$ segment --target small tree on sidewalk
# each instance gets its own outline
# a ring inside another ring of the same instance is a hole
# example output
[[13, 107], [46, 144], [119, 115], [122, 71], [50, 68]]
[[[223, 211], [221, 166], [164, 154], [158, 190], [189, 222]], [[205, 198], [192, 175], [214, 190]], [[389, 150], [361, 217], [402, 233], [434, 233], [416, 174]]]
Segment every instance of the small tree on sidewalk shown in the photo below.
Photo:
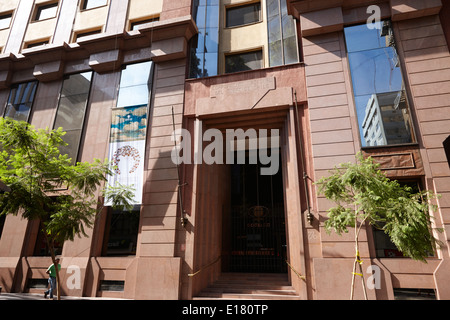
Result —
[[[66, 145], [62, 138], [65, 134], [61, 128], [54, 130], [42, 129], [36, 130], [26, 122], [15, 121], [7, 118], [0, 118], [0, 181], [4, 182], [8, 190], [0, 195], [0, 215], [21, 215], [24, 219], [39, 221], [50, 252], [52, 261], [55, 266], [57, 281], [57, 296], [60, 300], [60, 283], [59, 270], [56, 264], [55, 244], [74, 240], [75, 236], [87, 236], [85, 229], [92, 227], [97, 214], [102, 208], [98, 206], [99, 200], [96, 195], [102, 184], [107, 181], [107, 175], [111, 173], [107, 162], [103, 162], [97, 159], [90, 163], [86, 162], [74, 164], [68, 156], [60, 154], [59, 148]], [[130, 202], [133, 196], [132, 189], [121, 185], [108, 188], [103, 193], [115, 206], [131, 210], [132, 206]]]
[[[412, 192], [411, 186], [403, 186], [396, 181], [389, 179], [378, 169], [379, 165], [374, 163], [370, 157], [365, 159], [360, 152], [356, 158], [356, 163], [347, 163], [341, 164], [332, 171], [330, 176], [321, 178], [317, 183], [320, 193], [338, 205], [328, 210], [328, 218], [325, 222], [325, 228], [329, 234], [333, 230], [339, 235], [349, 232], [348, 228], [354, 228], [355, 234], [355, 259], [353, 267], [353, 272], [350, 299], [354, 298], [355, 275], [361, 275], [365, 299], [367, 299], [367, 295], [362, 271], [359, 247], [359, 236], [363, 226], [368, 225], [384, 231], [403, 255], [426, 263], [426, 258], [435, 252], [439, 242], [433, 235], [434, 230], [432, 226], [430, 212], [436, 210], [436, 206], [429, 202], [437, 196], [429, 191]], [[359, 274], [355, 271], [359, 266]]]

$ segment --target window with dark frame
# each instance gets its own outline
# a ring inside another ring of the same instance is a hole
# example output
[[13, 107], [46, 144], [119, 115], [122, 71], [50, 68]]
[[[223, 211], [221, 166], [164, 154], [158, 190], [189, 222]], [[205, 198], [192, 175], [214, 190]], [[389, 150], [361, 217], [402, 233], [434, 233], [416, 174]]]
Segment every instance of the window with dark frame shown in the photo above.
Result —
[[107, 4], [107, 0], [84, 0], [81, 7], [83, 11], [84, 10], [87, 10], [99, 7], [104, 6]]
[[36, 8], [35, 14], [34, 21], [40, 21], [48, 19], [55, 18], [57, 13], [58, 7], [58, 2], [53, 3], [41, 5]]
[[140, 217], [140, 207], [136, 206], [133, 211], [129, 212], [117, 210], [113, 210], [112, 208], [108, 208], [107, 218], [102, 252], [102, 256], [127, 256], [136, 254], [137, 242]]
[[449, 136], [444, 140], [443, 145], [447, 160], [449, 166], [450, 168], [450, 136]]
[[255, 3], [233, 7], [231, 7], [226, 9], [226, 28], [242, 26], [259, 22], [261, 21], [261, 4], [259, 3]]
[[6, 215], [1, 215], [0, 218], [0, 240], [3, 232], [3, 231], [6, 219]]
[[89, 36], [102, 33], [102, 29], [97, 29], [88, 31], [82, 32], [80, 32], [76, 34], [75, 35], [75, 42]]
[[2, 13], [4, 14], [0, 14], [0, 30], [9, 28], [11, 24], [12, 18], [12, 13]]
[[225, 56], [225, 73], [231, 73], [243, 71], [255, 70], [263, 68], [264, 63], [263, 62], [263, 58], [262, 49], [257, 51], [247, 52], [242, 53], [230, 54]]
[[[376, 258], [403, 258], [403, 255], [397, 248], [386, 233], [382, 229], [383, 225], [376, 226], [378, 227], [372, 226], [373, 237], [376, 253]], [[407, 186], [411, 188], [411, 193], [419, 193], [422, 189], [420, 180], [398, 180], [399, 184], [403, 186]], [[435, 253], [431, 252], [430, 257], [434, 256]]]
[[353, 87], [353, 91], [362, 146], [367, 147], [408, 144], [416, 142], [406, 90], [396, 46], [392, 25], [390, 21], [381, 21], [371, 26], [366, 24], [348, 27], [344, 29], [349, 64]]
[[135, 31], [133, 30], [137, 30], [142, 26], [146, 25], [146, 24], [159, 21], [161, 19], [158, 17], [154, 17], [148, 19], [136, 21], [131, 22], [130, 26], [130, 30]]
[[[40, 225], [34, 248], [33, 255], [34, 256], [43, 257], [47, 257], [51, 256], [51, 253], [45, 237], [44, 231], [42, 229]], [[55, 243], [54, 246], [55, 251], [55, 255], [60, 255], [62, 254], [63, 244], [57, 243]]]
[[24, 83], [14, 85], [11, 89], [7, 104], [4, 115], [4, 117], [8, 117], [18, 121], [28, 121], [31, 111], [38, 85], [38, 81], [33, 81]]
[[53, 129], [62, 128], [67, 134], [62, 138], [68, 145], [60, 148], [61, 154], [67, 154], [74, 164], [78, 159], [78, 154], [81, 141], [87, 107], [90, 91], [93, 73], [91, 71], [82, 73], [70, 75], [64, 80], [61, 92]]
[[41, 41], [28, 43], [25, 45], [25, 49], [29, 49], [38, 47], [43, 46], [49, 44], [49, 40], [43, 40]]

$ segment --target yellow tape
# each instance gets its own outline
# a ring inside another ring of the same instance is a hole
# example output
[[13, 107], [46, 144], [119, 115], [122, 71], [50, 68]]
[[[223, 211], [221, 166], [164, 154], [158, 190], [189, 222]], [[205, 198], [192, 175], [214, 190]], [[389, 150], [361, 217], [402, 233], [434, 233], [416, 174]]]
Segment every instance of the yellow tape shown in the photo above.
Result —
[[363, 260], [360, 259], [360, 254], [358, 250], [356, 253], [356, 260], [358, 263], [362, 265], [363, 264]]
[[356, 273], [352, 272], [352, 274], [361, 276], [362, 278], [363, 276], [364, 275], [360, 273]]

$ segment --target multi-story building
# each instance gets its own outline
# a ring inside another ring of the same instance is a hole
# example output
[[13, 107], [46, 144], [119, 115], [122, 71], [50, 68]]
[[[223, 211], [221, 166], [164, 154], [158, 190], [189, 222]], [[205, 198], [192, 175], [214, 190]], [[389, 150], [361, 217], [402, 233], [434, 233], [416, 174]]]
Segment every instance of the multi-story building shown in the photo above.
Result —
[[[444, 142], [450, 134], [450, 1], [392, 0], [388, 1], [264, 0], [129, 0], [83, 0], [79, 1], [7, 0], [0, 3], [0, 115], [26, 121], [39, 128], [64, 128], [68, 145], [65, 150], [75, 162], [109, 158], [116, 166], [113, 180], [137, 186], [133, 213], [115, 212], [106, 205], [87, 236], [60, 245], [63, 295], [142, 299], [184, 299], [224, 297], [287, 299], [346, 299], [349, 295], [355, 251], [352, 234], [341, 236], [326, 233], [323, 224], [332, 203], [319, 193], [314, 183], [341, 162], [353, 161], [359, 151], [374, 158], [389, 177], [441, 194], [433, 222], [445, 232], [435, 234], [444, 244], [423, 263], [403, 257], [382, 233], [367, 226], [362, 231], [361, 252], [366, 280], [375, 272], [376, 284], [368, 289], [369, 299], [392, 299], [421, 292], [440, 299], [450, 299], [450, 260], [448, 242], [450, 215], [450, 169]], [[14, 216], [0, 218], [0, 286], [7, 292], [42, 292], [50, 259], [39, 231], [39, 223]], [[361, 288], [356, 289], [356, 298], [363, 298]], [[245, 152], [234, 151], [237, 145]]]

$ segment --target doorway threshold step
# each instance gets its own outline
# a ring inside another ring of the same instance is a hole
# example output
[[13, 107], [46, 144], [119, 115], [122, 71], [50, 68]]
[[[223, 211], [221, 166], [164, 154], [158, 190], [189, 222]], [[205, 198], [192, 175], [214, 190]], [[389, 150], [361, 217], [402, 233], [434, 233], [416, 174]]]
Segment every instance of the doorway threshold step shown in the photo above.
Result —
[[296, 295], [279, 295], [257, 294], [243, 294], [221, 293], [223, 294], [205, 295], [200, 295], [193, 298], [193, 300], [300, 300], [300, 297]]
[[248, 299], [271, 300], [298, 300], [300, 298], [295, 290], [290, 284], [288, 280], [287, 274], [270, 274], [236, 273], [223, 273], [218, 280], [203, 290], [194, 300], [221, 299]]

